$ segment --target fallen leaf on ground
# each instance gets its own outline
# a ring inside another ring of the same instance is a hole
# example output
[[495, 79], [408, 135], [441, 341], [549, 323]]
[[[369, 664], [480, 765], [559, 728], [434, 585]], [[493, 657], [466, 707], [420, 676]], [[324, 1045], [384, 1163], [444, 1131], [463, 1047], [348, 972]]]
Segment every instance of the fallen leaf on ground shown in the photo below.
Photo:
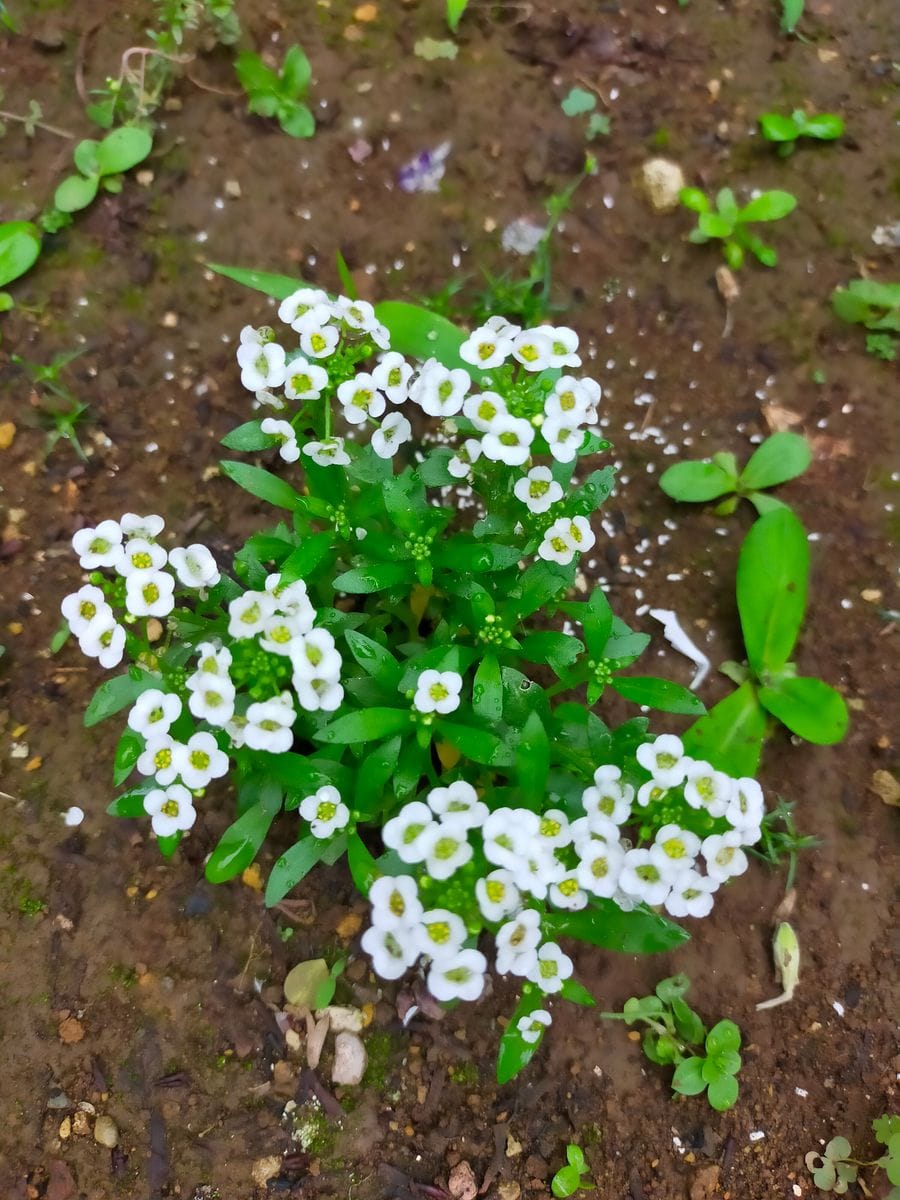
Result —
[[900, 807], [900, 783], [888, 770], [877, 770], [873, 775], [869, 787], [885, 804], [894, 807]]

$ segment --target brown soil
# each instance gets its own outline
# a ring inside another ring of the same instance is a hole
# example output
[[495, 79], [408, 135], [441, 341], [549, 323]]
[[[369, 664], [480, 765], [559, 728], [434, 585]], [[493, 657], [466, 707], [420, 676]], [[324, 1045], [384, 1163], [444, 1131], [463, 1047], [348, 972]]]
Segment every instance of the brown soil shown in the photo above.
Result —
[[[747, 1046], [738, 1107], [720, 1116], [699, 1099], [677, 1100], [620, 1026], [563, 1006], [535, 1065], [499, 1091], [491, 1081], [499, 1021], [513, 1003], [506, 988], [435, 1023], [416, 1018], [407, 1032], [358, 959], [339, 993], [349, 1002], [376, 1001], [368, 1083], [343, 1098], [348, 1114], [336, 1136], [287, 1161], [269, 1194], [336, 1197], [442, 1197], [451, 1167], [465, 1159], [490, 1197], [544, 1197], [569, 1139], [582, 1142], [601, 1198], [762, 1200], [814, 1194], [802, 1155], [839, 1131], [871, 1156], [870, 1120], [896, 1105], [896, 815], [867, 788], [875, 770], [897, 768], [890, 720], [897, 636], [878, 609], [889, 609], [890, 458], [895, 425], [896, 369], [865, 356], [860, 331], [834, 322], [826, 302], [831, 289], [881, 257], [869, 233], [898, 214], [898, 163], [885, 157], [896, 119], [889, 41], [897, 33], [895, 0], [807, 4], [806, 42], [779, 36], [775, 3], [665, 4], [473, 5], [461, 28], [458, 60], [426, 64], [411, 53], [418, 36], [443, 36], [438, 0], [382, 0], [376, 20], [348, 36], [350, 3], [242, 2], [245, 36], [260, 47], [301, 41], [314, 63], [321, 130], [302, 143], [243, 113], [240, 101], [180, 82], [156, 138], [152, 183], [101, 200], [55, 240], [17, 291], [0, 350], [0, 418], [18, 426], [12, 447], [1, 452], [0, 639], [8, 646], [0, 680], [2, 1032], [1, 1196], [252, 1199], [251, 1164], [290, 1147], [281, 1113], [299, 1080], [271, 1074], [286, 1049], [266, 1004], [294, 961], [355, 946], [336, 931], [349, 909], [363, 913], [342, 870], [320, 871], [305, 884], [297, 932], [242, 882], [214, 889], [202, 881], [202, 860], [228, 821], [229, 798], [166, 866], [141, 825], [106, 817], [115, 722], [85, 732], [81, 712], [98, 676], [70, 647], [49, 658], [60, 598], [78, 579], [67, 541], [81, 523], [129, 510], [163, 512], [177, 536], [191, 531], [224, 553], [239, 543], [251, 521], [234, 486], [209, 474], [221, 435], [248, 415], [226, 338], [268, 313], [266, 300], [203, 272], [203, 258], [299, 274], [331, 285], [337, 248], [374, 298], [434, 292], [461, 270], [506, 266], [494, 231], [521, 214], [540, 218], [543, 197], [578, 170], [581, 126], [561, 114], [558, 100], [579, 80], [609, 97], [612, 135], [596, 144], [601, 173], [580, 190], [558, 242], [556, 294], [572, 324], [595, 343], [611, 436], [628, 483], [609, 504], [598, 569], [626, 620], [644, 603], [674, 608], [717, 663], [739, 653], [732, 596], [735, 559], [749, 511], [727, 520], [669, 503], [655, 481], [673, 459], [728, 448], [746, 456], [768, 400], [795, 411], [816, 449], [814, 466], [785, 493], [814, 532], [814, 588], [799, 666], [840, 686], [854, 710], [849, 738], [834, 750], [772, 739], [761, 776], [769, 794], [796, 801], [798, 826], [822, 841], [800, 861], [793, 921], [803, 948], [802, 986], [792, 1004], [758, 1015], [754, 1004], [774, 992], [769, 941], [785, 880], [759, 864], [732, 885], [686, 947], [660, 961], [578, 952], [578, 975], [609, 1008], [678, 969], [694, 979], [693, 1001], [709, 1021], [727, 1015], [740, 1023]], [[730, 339], [712, 279], [716, 251], [686, 244], [687, 215], [652, 216], [633, 183], [638, 165], [662, 144], [696, 182], [790, 187], [799, 211], [771, 232], [782, 258], [776, 271], [747, 267]], [[77, 62], [95, 85], [152, 20], [146, 5], [133, 17], [100, 1], [13, 3], [25, 32], [0, 51], [5, 107], [22, 112], [37, 97], [48, 121], [90, 136], [74, 86]], [[9, 354], [40, 362], [80, 345], [87, 349], [66, 376], [90, 409], [87, 467], [63, 443], [46, 461], [28, 386]], [[2, 218], [34, 216], [66, 166], [68, 144], [10, 126], [0, 167]], [[806, 146], [785, 164], [747, 134], [759, 112], [804, 103], [845, 114], [849, 134], [838, 147]], [[410, 196], [388, 189], [404, 160], [448, 137], [454, 144], [440, 195]], [[114, 1152], [59, 1126], [82, 1100], [115, 1118], [121, 1132]], [[223, 90], [233, 88], [227, 53], [219, 50], [191, 64], [193, 78]], [[655, 638], [659, 673], [687, 681], [689, 666]], [[74, 803], [88, 814], [79, 831], [65, 831], [59, 814]], [[357, 167], [347, 148], [363, 136], [374, 153]], [[718, 676], [703, 688], [709, 703], [729, 686]], [[225, 200], [227, 180], [239, 181], [241, 198]]]

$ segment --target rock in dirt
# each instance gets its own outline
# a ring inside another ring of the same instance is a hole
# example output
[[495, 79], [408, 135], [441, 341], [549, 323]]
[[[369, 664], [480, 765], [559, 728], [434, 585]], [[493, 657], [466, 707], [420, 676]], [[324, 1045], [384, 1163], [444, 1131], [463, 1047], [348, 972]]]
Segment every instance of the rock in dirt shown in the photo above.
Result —
[[690, 1200], [716, 1200], [719, 1194], [719, 1186], [720, 1168], [718, 1164], [710, 1164], [700, 1168], [696, 1173], [690, 1185]]
[[641, 166], [641, 182], [645, 195], [656, 212], [668, 212], [678, 207], [680, 190], [685, 187], [685, 178], [681, 166], [660, 156], [647, 161]]
[[0, 450], [6, 450], [12, 445], [16, 432], [16, 427], [14, 423], [10, 421], [0, 422]]
[[116, 1123], [111, 1116], [103, 1114], [97, 1117], [94, 1125], [93, 1136], [97, 1143], [110, 1149], [114, 1148], [118, 1145], [119, 1133]]
[[464, 1159], [451, 1170], [448, 1183], [448, 1191], [455, 1200], [475, 1200], [478, 1193], [478, 1186], [471, 1165]]
[[289, 972], [284, 981], [284, 992], [287, 1002], [299, 1008], [314, 1009], [316, 995], [319, 989], [330, 977], [329, 967], [323, 958], [300, 962]]
[[521, 1187], [516, 1181], [504, 1181], [499, 1184], [497, 1189], [499, 1200], [520, 1200], [521, 1194]]
[[58, 1034], [61, 1041], [66, 1044], [74, 1044], [80, 1042], [85, 1037], [83, 1024], [77, 1018], [69, 1016], [62, 1021], [58, 1027]]
[[354, 1033], [344, 1032], [337, 1035], [335, 1042], [335, 1059], [332, 1071], [332, 1082], [339, 1085], [355, 1086], [361, 1082], [367, 1065], [367, 1052], [361, 1039]]
[[329, 1006], [325, 1009], [321, 1010], [317, 1013], [317, 1017], [328, 1016], [331, 1029], [336, 1033], [347, 1032], [360, 1033], [364, 1026], [364, 1017], [361, 1010], [353, 1007], [345, 1006]]
[[885, 804], [895, 807], [900, 807], [900, 783], [888, 770], [879, 770], [874, 772], [869, 787]]
[[278, 1175], [281, 1169], [282, 1161], [281, 1157], [276, 1154], [258, 1159], [254, 1162], [251, 1172], [251, 1177], [254, 1184], [261, 1189], [265, 1189], [268, 1181]]
[[49, 1179], [45, 1200], [73, 1200], [76, 1194], [76, 1182], [68, 1166], [62, 1160], [52, 1160], [49, 1165]]

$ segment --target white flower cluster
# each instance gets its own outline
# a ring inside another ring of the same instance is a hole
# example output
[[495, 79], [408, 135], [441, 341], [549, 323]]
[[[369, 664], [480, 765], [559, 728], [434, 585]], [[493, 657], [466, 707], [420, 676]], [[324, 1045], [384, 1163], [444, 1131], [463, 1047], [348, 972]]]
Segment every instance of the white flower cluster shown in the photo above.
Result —
[[[582, 812], [573, 820], [559, 808], [543, 812], [505, 807], [490, 812], [471, 785], [462, 780], [430, 791], [425, 800], [408, 803], [383, 829], [383, 841], [404, 863], [417, 865], [434, 880], [447, 881], [475, 857], [470, 835], [479, 833], [482, 853], [492, 869], [474, 881], [474, 898], [483, 921], [496, 927], [496, 970], [529, 979], [546, 993], [558, 992], [572, 972], [572, 963], [556, 944], [542, 940], [541, 904], [568, 911], [585, 908], [593, 898], [609, 899], [628, 912], [639, 903], [665, 908], [673, 917], [703, 917], [712, 910], [714, 894], [723, 882], [747, 869], [745, 848], [759, 840], [765, 804], [760, 786], [750, 778], [734, 779], [686, 755], [680, 738], [665, 734], [637, 749], [637, 761], [652, 777], [635, 792], [616, 765], [600, 766], [580, 799]], [[373, 898], [372, 926], [363, 942], [378, 974], [396, 979], [423, 954], [432, 961], [428, 985], [439, 999], [479, 996], [471, 956], [460, 962], [468, 932], [461, 917], [453, 913], [422, 914], [414, 882], [407, 877], [382, 879]], [[674, 801], [729, 825], [727, 831], [702, 837], [672, 820], [659, 825], [648, 844], [634, 846], [623, 830], [626, 825], [641, 821]], [[449, 976], [446, 962], [463, 974]]]
[[[125, 581], [124, 602], [126, 613], [133, 618], [167, 616], [175, 606], [174, 595], [176, 584], [197, 591], [214, 586], [220, 579], [219, 570], [209, 549], [201, 544], [166, 551], [157, 540], [164, 527], [163, 518], [157, 515], [140, 516], [126, 512], [119, 521], [105, 520], [95, 527], [82, 529], [73, 536], [72, 544], [81, 565], [87, 571], [109, 569]], [[104, 668], [116, 667], [123, 658], [126, 640], [125, 629], [118, 621], [103, 591], [95, 585], [87, 585], [65, 597], [61, 606], [62, 613], [85, 656], [97, 658]]]

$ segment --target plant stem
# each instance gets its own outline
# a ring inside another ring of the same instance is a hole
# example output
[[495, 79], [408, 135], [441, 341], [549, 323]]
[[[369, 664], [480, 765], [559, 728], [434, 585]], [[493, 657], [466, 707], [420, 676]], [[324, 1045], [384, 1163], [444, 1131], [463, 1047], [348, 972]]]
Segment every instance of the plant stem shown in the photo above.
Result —
[[36, 128], [40, 128], [54, 135], [67, 139], [74, 139], [75, 135], [72, 133], [42, 121], [31, 118], [23, 115], [0, 110], [0, 118], [31, 125]]

